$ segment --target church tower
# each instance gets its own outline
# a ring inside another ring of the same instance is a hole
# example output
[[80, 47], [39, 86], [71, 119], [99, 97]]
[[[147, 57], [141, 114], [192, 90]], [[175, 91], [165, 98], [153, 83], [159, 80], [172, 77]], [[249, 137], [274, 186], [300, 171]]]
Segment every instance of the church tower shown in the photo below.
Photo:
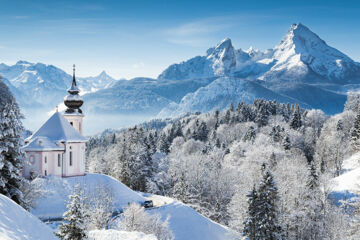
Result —
[[75, 75], [75, 63], [73, 66], [73, 78], [71, 87], [67, 90], [69, 94], [64, 99], [64, 103], [67, 108], [65, 112], [64, 111], [64, 116], [75, 129], [76, 130], [82, 135], [82, 128], [83, 130], [82, 121], [84, 116], [81, 109], [79, 108], [83, 105], [83, 101], [80, 95], [79, 96], [80, 89], [77, 87]]

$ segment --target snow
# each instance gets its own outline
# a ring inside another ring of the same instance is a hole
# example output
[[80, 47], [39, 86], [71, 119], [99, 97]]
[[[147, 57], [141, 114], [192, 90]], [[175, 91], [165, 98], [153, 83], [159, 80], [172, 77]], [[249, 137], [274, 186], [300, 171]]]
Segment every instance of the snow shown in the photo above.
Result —
[[28, 212], [11, 200], [3, 195], [0, 194], [0, 240], [48, 240], [57, 239], [50, 228], [40, 221], [39, 219]]
[[[270, 90], [254, 82], [236, 78], [228, 77], [223, 77], [217, 79], [205, 87], [202, 87], [193, 93], [186, 94], [178, 105], [174, 103], [169, 105], [158, 114], [158, 117], [166, 117], [168, 116], [175, 117], [187, 112], [194, 112], [198, 111], [203, 112], [214, 111], [217, 109], [222, 109], [229, 106], [231, 102], [236, 103], [240, 101], [251, 103], [256, 98], [263, 98], [269, 100], [275, 100], [282, 102], [295, 103], [296, 100], [277, 93]], [[306, 104], [298, 101], [302, 107], [310, 107]]]
[[33, 184], [38, 188], [45, 191], [46, 195], [37, 200], [35, 208], [31, 209], [31, 213], [43, 219], [54, 218], [60, 218], [66, 210], [66, 206], [68, 199], [68, 195], [72, 194], [74, 186], [77, 184], [84, 190], [86, 194], [94, 193], [97, 187], [108, 188], [113, 195], [115, 202], [115, 209], [118, 210], [128, 206], [128, 203], [135, 202], [141, 203], [145, 201], [145, 198], [130, 189], [122, 183], [111, 177], [100, 174], [91, 174], [89, 173], [84, 176], [71, 177], [67, 178], [63, 178], [52, 176], [47, 177], [49, 178], [38, 178], [33, 181]]
[[358, 68], [353, 60], [352, 60], [347, 56], [334, 48], [329, 46], [317, 35], [308, 28], [300, 23], [298, 24], [293, 24], [288, 32], [281, 42], [281, 43], [274, 47], [274, 58], [277, 59], [277, 63], [272, 67], [271, 71], [290, 70], [295, 67], [299, 68], [297, 71], [307, 72], [308, 67], [316, 73], [327, 78], [338, 78], [342, 79], [346, 77], [347, 73], [346, 72], [358, 71]]
[[[49, 139], [49, 141], [56, 142], [64, 141], [69, 142], [85, 142], [88, 140], [87, 139], [78, 133], [63, 116], [60, 112], [55, 112], [45, 123], [43, 126], [30, 137], [27, 140], [29, 141], [37, 137], [45, 137]], [[28, 145], [27, 144], [24, 148], [26, 149]]]
[[131, 232], [121, 231], [110, 229], [108, 230], [96, 230], [90, 231], [89, 236], [89, 240], [157, 240], [157, 238], [153, 235], [149, 235], [139, 232]]
[[26, 150], [29, 151], [43, 151], [62, 150], [60, 151], [64, 150], [64, 146], [57, 145], [47, 137], [33, 137], [25, 147]]
[[174, 234], [176, 240], [189, 240], [187, 239], [196, 240], [219, 240], [236, 239], [236, 234], [228, 228], [219, 224], [218, 224], [203, 216], [190, 207], [186, 205], [176, 201], [172, 202], [172, 203], [150, 210], [149, 213], [156, 213], [160, 214], [164, 220], [170, 214], [170, 228]]
[[344, 192], [357, 193], [360, 189], [360, 152], [359, 152], [344, 160], [343, 165], [343, 169], [344, 173], [337, 177], [333, 179], [332, 183], [331, 184], [331, 190], [334, 192]]

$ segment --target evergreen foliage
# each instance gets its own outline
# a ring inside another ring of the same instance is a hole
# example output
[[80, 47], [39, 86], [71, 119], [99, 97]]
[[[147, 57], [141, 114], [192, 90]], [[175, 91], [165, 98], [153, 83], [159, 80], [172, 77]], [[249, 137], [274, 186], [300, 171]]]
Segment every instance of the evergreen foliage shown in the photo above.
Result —
[[22, 184], [23, 179], [21, 174], [23, 153], [21, 149], [22, 143], [21, 134], [24, 130], [21, 121], [23, 117], [15, 100], [11, 95], [7, 87], [0, 81], [0, 85], [1, 89], [0, 94], [0, 193], [6, 196], [25, 207], [25, 203], [23, 199], [23, 195], [20, 189]]
[[64, 221], [66, 221], [59, 226], [59, 231], [56, 235], [60, 238], [66, 240], [81, 240], [87, 238], [85, 222], [85, 216], [84, 211], [82, 208], [83, 203], [81, 197], [81, 192], [78, 185], [75, 185], [73, 194], [69, 196], [70, 201], [67, 206], [67, 210], [64, 214]]

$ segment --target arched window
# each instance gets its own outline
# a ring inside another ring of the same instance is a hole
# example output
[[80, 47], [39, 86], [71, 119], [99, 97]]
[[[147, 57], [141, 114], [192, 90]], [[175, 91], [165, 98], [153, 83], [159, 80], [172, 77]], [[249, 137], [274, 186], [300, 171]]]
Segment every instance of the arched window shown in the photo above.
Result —
[[70, 123], [73, 127], [73, 122], [71, 122]]
[[44, 162], [47, 163], [47, 157], [45, 155]]
[[81, 132], [81, 122], [79, 122], [79, 132]]
[[44, 173], [45, 176], [47, 176], [47, 170], [45, 170]]
[[72, 151], [70, 151], [69, 154], [69, 165], [72, 166]]

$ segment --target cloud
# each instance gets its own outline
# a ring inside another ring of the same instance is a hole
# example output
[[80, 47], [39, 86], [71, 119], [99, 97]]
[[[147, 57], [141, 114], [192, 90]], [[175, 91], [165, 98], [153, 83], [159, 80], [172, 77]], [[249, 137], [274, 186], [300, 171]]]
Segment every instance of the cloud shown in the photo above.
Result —
[[230, 16], [223, 17], [216, 17], [201, 19], [196, 21], [185, 23], [175, 27], [168, 29], [164, 30], [165, 37], [169, 42], [177, 44], [196, 46], [200, 46], [207, 42], [210, 36], [212, 35], [233, 27], [238, 24], [238, 21], [234, 21], [234, 17]]

